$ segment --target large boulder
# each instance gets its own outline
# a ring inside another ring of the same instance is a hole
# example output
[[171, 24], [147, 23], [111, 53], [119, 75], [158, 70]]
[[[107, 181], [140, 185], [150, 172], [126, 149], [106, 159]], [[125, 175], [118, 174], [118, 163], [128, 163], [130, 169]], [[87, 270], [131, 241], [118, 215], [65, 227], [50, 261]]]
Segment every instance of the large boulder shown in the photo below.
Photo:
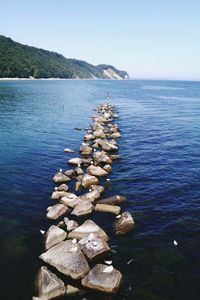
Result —
[[112, 164], [112, 161], [110, 157], [103, 151], [96, 151], [94, 154], [94, 159], [97, 164], [101, 163], [108, 164]]
[[95, 176], [93, 176], [88, 174], [84, 174], [82, 178], [82, 181], [81, 182], [83, 187], [87, 188], [91, 186], [91, 185], [95, 185], [99, 183], [98, 177], [97, 179]]
[[85, 237], [88, 237], [90, 234], [91, 233], [98, 235], [101, 238], [105, 239], [106, 241], [109, 239], [107, 235], [103, 229], [98, 226], [95, 222], [91, 220], [86, 220], [82, 225], [78, 227], [74, 230], [68, 234], [68, 238], [75, 238], [79, 240]]
[[37, 279], [37, 286], [39, 299], [47, 300], [49, 299], [53, 299], [56, 297], [57, 297], [61, 296], [65, 294], [66, 290], [65, 286], [62, 280], [60, 279], [46, 267], [44, 266], [42, 266], [39, 271]]
[[52, 224], [46, 233], [45, 238], [45, 249], [47, 250], [53, 246], [61, 242], [66, 238], [67, 234], [65, 231], [58, 227]]
[[64, 191], [60, 191], [56, 190], [58, 191], [54, 191], [51, 196], [51, 199], [56, 200], [58, 200], [66, 195], [66, 192]]
[[99, 166], [96, 166], [92, 165], [87, 168], [87, 173], [91, 175], [98, 176], [96, 177], [108, 175], [108, 172], [104, 170], [104, 169]]
[[91, 147], [86, 144], [82, 144], [81, 148], [80, 146], [80, 151], [83, 156], [90, 156], [92, 152], [92, 147]]
[[40, 254], [40, 259], [42, 259], [45, 263], [49, 264], [55, 268], [60, 272], [74, 279], [78, 279], [82, 278], [88, 273], [90, 269], [86, 260], [78, 244], [74, 244], [71, 240], [66, 240], [56, 245], [51, 248], [46, 252], [41, 255]]
[[94, 207], [93, 206], [91, 202], [87, 200], [81, 200], [75, 207], [71, 213], [72, 215], [79, 216], [84, 216], [92, 213]]
[[116, 234], [119, 235], [123, 235], [133, 230], [135, 224], [132, 216], [129, 212], [125, 212], [123, 213], [122, 213], [121, 217], [115, 220], [114, 225], [114, 229]]
[[120, 207], [115, 205], [101, 204], [96, 204], [95, 207], [95, 211], [108, 213], [112, 213], [118, 215], [120, 213], [121, 209]]
[[107, 293], [116, 294], [117, 294], [118, 291], [121, 284], [122, 278], [122, 274], [117, 270], [111, 266], [109, 266], [101, 264], [96, 264], [90, 271], [82, 280], [81, 282], [83, 286], [99, 291]]
[[111, 250], [106, 241], [98, 236], [98, 235], [91, 233], [89, 236], [84, 238], [79, 241], [79, 244], [84, 254], [89, 261], [97, 260], [97, 259], [105, 257], [110, 251]]
[[69, 211], [69, 209], [66, 205], [62, 204], [58, 203], [60, 204], [57, 204], [53, 206], [47, 208], [47, 212], [48, 210], [46, 217], [49, 219], [53, 219], [53, 220], [57, 219], [61, 216], [65, 214]]
[[93, 203], [96, 199], [100, 198], [100, 193], [98, 189], [94, 189], [96, 190], [92, 190], [91, 192], [86, 193], [79, 197], [79, 198], [83, 200], [87, 200]]
[[70, 180], [70, 178], [61, 172], [58, 172], [58, 174], [57, 172], [53, 178], [53, 181], [56, 183], [61, 183], [66, 182]]

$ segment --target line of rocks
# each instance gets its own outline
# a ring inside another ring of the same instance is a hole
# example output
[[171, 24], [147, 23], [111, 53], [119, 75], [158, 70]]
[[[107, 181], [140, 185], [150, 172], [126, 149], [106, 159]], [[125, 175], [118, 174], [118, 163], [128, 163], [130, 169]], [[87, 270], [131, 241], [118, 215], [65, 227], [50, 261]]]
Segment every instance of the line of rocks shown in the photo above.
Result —
[[[112, 261], [103, 261], [111, 251], [109, 244], [109, 238], [105, 231], [89, 218], [90, 214], [95, 213], [104, 212], [115, 214], [116, 218], [113, 227], [116, 234], [121, 235], [130, 232], [134, 227], [134, 220], [129, 212], [121, 212], [120, 204], [127, 200], [124, 196], [117, 195], [107, 198], [102, 198], [105, 187], [100, 184], [101, 178], [107, 176], [112, 170], [112, 162], [120, 158], [116, 153], [119, 147], [116, 140], [120, 137], [120, 131], [119, 126], [116, 122], [118, 115], [113, 105], [107, 103], [98, 106], [96, 110], [97, 114], [92, 116], [93, 122], [90, 128], [87, 129], [84, 140], [80, 148], [81, 157], [73, 157], [67, 163], [76, 167], [65, 171], [61, 170], [52, 178], [56, 186], [51, 198], [57, 203], [47, 208], [47, 218], [51, 220], [57, 220], [64, 216], [64, 219], [56, 225], [51, 225], [44, 237], [44, 244], [45, 252], [41, 254], [39, 258], [46, 264], [40, 268], [37, 277], [37, 291], [38, 297], [33, 297], [33, 300], [39, 299], [46, 300], [62, 296], [82, 295], [89, 289], [111, 294], [116, 294], [118, 291], [122, 282], [122, 274], [112, 266]], [[75, 189], [76, 193], [69, 192], [68, 182], [75, 180]], [[69, 153], [73, 153], [73, 149], [65, 148], [64, 152]], [[77, 194], [86, 189], [86, 192], [78, 196]], [[82, 217], [88, 219], [81, 224]]]

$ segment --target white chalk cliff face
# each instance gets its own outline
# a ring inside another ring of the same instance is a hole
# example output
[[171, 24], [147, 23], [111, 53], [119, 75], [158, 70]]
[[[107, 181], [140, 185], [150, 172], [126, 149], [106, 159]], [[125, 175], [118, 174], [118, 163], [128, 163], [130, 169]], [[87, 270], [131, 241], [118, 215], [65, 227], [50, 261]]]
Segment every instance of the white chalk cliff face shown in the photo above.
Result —
[[126, 78], [125, 78], [116, 73], [113, 69], [109, 68], [107, 70], [106, 68], [103, 72], [106, 77], [110, 79], [115, 79], [119, 80], [124, 79], [128, 79]]

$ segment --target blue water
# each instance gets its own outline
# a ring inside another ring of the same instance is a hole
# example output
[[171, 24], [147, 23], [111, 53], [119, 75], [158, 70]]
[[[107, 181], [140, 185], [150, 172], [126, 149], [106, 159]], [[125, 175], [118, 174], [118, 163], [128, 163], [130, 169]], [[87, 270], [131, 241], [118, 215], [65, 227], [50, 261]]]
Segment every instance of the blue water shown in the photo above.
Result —
[[[106, 194], [124, 194], [128, 200], [123, 206], [123, 210], [128, 210], [133, 214], [136, 224], [135, 230], [127, 236], [116, 238], [112, 232], [112, 217], [103, 217], [99, 215], [93, 218], [111, 235], [112, 255], [113, 263], [124, 275], [124, 282], [120, 293], [116, 299], [157, 300], [199, 300], [200, 284], [200, 241], [199, 237], [200, 227], [200, 82], [160, 81], [20, 81], [0, 82], [0, 205], [1, 209], [0, 220], [0, 298], [5, 300], [28, 300], [34, 293], [34, 279], [40, 264], [38, 256], [43, 250], [42, 238], [39, 232], [40, 228], [46, 230], [51, 223], [45, 219], [45, 209], [52, 203], [50, 196], [53, 188], [52, 177], [59, 168], [67, 169], [67, 160], [74, 155], [62, 152], [66, 146], [78, 151], [84, 135], [84, 131], [75, 131], [74, 127], [88, 127], [91, 123], [92, 109], [104, 100], [106, 93], [110, 93], [112, 103], [116, 105], [120, 116], [119, 122], [122, 134], [119, 141], [121, 160], [113, 164], [113, 172], [110, 176], [113, 189]], [[178, 243], [177, 247], [172, 243], [175, 239]], [[132, 259], [131, 264], [126, 263]]]

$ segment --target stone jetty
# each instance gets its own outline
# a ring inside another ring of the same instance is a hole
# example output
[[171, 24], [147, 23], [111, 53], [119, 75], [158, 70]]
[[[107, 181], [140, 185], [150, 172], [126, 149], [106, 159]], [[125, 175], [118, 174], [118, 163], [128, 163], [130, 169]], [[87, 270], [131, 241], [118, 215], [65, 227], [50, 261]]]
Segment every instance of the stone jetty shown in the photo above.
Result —
[[122, 195], [113, 195], [109, 197], [102, 197], [110, 180], [108, 177], [112, 170], [112, 164], [117, 161], [120, 157], [118, 153], [119, 150], [118, 139], [121, 135], [119, 126], [116, 122], [119, 116], [114, 106], [108, 102], [99, 106], [95, 109], [95, 115], [92, 116], [93, 123], [87, 129], [78, 153], [73, 157], [74, 150], [65, 147], [64, 152], [70, 156], [67, 161], [67, 164], [72, 167], [65, 170], [60, 169], [53, 177], [55, 188], [51, 195], [52, 202], [52, 206], [48, 207], [46, 216], [51, 224], [43, 237], [44, 241], [43, 253], [39, 256], [41, 264], [41, 266], [36, 277], [36, 290], [37, 296], [32, 298], [44, 300], [84, 295], [93, 290], [97, 292], [114, 295], [118, 293], [122, 282], [123, 274], [112, 265], [112, 261], [108, 261], [108, 256], [113, 248], [109, 245], [110, 237], [93, 219], [93, 215], [101, 213], [111, 215], [116, 219], [110, 227], [116, 235], [123, 235], [133, 230], [135, 224], [132, 215], [128, 212], [123, 212], [121, 206], [126, 201], [126, 197]]

